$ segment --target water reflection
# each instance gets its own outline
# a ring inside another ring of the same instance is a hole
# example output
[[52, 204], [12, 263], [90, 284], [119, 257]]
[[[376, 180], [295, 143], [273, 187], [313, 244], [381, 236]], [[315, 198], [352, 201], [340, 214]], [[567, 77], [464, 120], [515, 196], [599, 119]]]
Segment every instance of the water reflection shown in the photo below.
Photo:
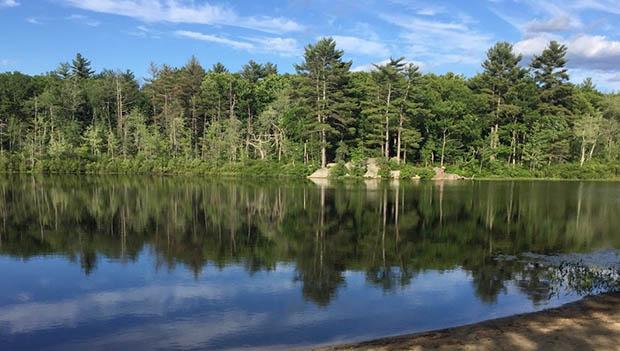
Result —
[[[541, 254], [587, 252], [604, 248], [620, 248], [620, 238], [616, 231], [620, 224], [620, 184], [597, 182], [481, 182], [394, 184], [379, 182], [321, 184], [293, 181], [233, 181], [224, 179], [119, 177], [11, 177], [0, 180], [0, 274], [8, 284], [0, 301], [0, 340], [21, 349], [60, 346], [65, 349], [89, 347], [180, 348], [296, 345], [385, 335], [399, 332], [435, 328], [534, 309], [563, 301], [549, 298], [563, 283], [548, 267], [519, 259], [497, 259], [529, 253]], [[572, 289], [565, 297], [572, 298], [588, 290]]]

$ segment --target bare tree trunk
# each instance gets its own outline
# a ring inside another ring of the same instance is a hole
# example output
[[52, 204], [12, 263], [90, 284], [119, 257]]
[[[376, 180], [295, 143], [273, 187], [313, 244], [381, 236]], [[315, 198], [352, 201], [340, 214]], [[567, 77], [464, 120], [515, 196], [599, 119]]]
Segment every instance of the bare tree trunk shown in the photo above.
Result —
[[[321, 166], [322, 168], [326, 167], [327, 162], [326, 157], [326, 131], [324, 126], [325, 122], [325, 116], [321, 114]], [[323, 104], [327, 103], [326, 102], [326, 81], [324, 76], [323, 85]]]
[[307, 142], [304, 142], [304, 164], [307, 164], [308, 163], [307, 146]]
[[252, 115], [250, 106], [248, 104], [248, 118], [247, 122], [246, 139], [246, 153], [250, 154], [249, 153], [249, 148], [250, 136], [252, 133]]
[[403, 124], [403, 120], [404, 118], [402, 112], [400, 115], [398, 131], [397, 132], [397, 148], [396, 159], [397, 163], [400, 163], [401, 157], [400, 158], [401, 152], [401, 139]]
[[[490, 141], [492, 151], [493, 149], [494, 152], [498, 145], [499, 135], [499, 130], [498, 132], [499, 127], [498, 123], [499, 117], [499, 111], [501, 103], [501, 97], [498, 97], [496, 108], [495, 115], [496, 122], [494, 128], [492, 127], [491, 139]], [[490, 157], [490, 160], [493, 161], [495, 160], [495, 155], [493, 152]]]
[[593, 156], [593, 153], [595, 149], [596, 143], [596, 139], [592, 144], [591, 148], [590, 149], [588, 157], [588, 161], [591, 161]]
[[517, 154], [516, 156], [517, 143], [517, 138], [516, 131], [513, 131], [512, 144], [512, 163], [513, 167], [516, 163]]
[[582, 167], [585, 161], [586, 146], [585, 143], [585, 137], [582, 137], [581, 146], [580, 166], [581, 167]]
[[443, 131], [442, 146], [441, 153], [440, 166], [443, 167], [444, 165], [445, 148], [446, 144], [447, 136], [447, 131], [444, 127]]
[[402, 132], [404, 121], [404, 113], [405, 105], [407, 102], [411, 85], [411, 79], [408, 79], [404, 99], [401, 106], [400, 110], [399, 119], [399, 125], [397, 139], [397, 163], [400, 163], [401, 157], [401, 142]]
[[197, 116], [196, 109], [195, 96], [192, 96], [191, 100], [192, 106], [192, 142], [194, 158], [197, 154], [197, 144], [198, 146], [197, 139], [198, 141], [197, 132]]
[[126, 157], [126, 139], [125, 126], [123, 112], [123, 102], [122, 89], [119, 78], [117, 75], [116, 80], [116, 93], [117, 125], [117, 129], [118, 135], [122, 138], [123, 152], [123, 157]]
[[388, 91], [386, 107], [385, 116], [385, 127], [384, 154], [385, 158], [389, 158], [389, 111], [391, 99], [391, 96], [392, 88], [390, 83], [388, 86]]

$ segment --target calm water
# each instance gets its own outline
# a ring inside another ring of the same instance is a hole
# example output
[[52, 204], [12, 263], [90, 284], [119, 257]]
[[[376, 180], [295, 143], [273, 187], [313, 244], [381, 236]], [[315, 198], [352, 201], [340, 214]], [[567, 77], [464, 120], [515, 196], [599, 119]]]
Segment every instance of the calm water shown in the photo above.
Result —
[[574, 300], [584, 293], [558, 279], [552, 268], [528, 262], [521, 254], [589, 253], [601, 249], [620, 249], [620, 183], [523, 181], [398, 184], [365, 182], [321, 185], [303, 181], [266, 181], [212, 180], [198, 178], [98, 177], [5, 177], [0, 180], [0, 345], [2, 350], [54, 350], [287, 348], [363, 339], [440, 328], [550, 307]]

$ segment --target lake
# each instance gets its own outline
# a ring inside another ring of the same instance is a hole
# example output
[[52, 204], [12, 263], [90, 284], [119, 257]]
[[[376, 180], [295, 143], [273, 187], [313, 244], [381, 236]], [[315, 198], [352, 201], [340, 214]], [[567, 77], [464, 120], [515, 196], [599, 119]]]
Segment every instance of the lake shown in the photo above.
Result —
[[557, 306], [592, 292], [604, 291], [604, 285], [589, 286], [576, 279], [565, 279], [558, 266], [541, 258], [601, 254], [614, 264], [620, 244], [620, 182], [515, 181], [405, 182], [400, 183], [368, 181], [317, 184], [300, 180], [243, 180], [184, 177], [5, 176], [0, 179], [0, 346], [4, 350], [103, 350], [291, 348], [359, 340], [447, 327]]

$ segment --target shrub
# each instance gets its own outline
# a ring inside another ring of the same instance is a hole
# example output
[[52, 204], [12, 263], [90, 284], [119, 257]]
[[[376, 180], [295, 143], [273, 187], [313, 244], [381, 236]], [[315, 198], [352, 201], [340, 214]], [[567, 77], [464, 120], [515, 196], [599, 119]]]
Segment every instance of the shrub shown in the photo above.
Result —
[[329, 169], [329, 177], [334, 178], [341, 178], [347, 176], [348, 172], [348, 171], [344, 162], [345, 161], [339, 161], [339, 162]]

